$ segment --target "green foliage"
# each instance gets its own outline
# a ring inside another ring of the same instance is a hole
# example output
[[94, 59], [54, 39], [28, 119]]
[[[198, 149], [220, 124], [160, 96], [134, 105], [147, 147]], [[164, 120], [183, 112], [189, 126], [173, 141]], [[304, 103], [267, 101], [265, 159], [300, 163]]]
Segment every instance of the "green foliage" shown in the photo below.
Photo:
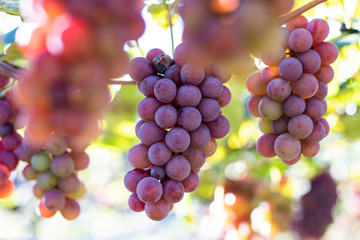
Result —
[[167, 29], [170, 27], [169, 20], [171, 17], [171, 21], [172, 25], [174, 24], [176, 19], [178, 19], [178, 14], [174, 14], [172, 7], [168, 4], [164, 3], [162, 4], [153, 4], [149, 6], [148, 11], [152, 16], [153, 20], [157, 22], [159, 26], [160, 26], [166, 30]]

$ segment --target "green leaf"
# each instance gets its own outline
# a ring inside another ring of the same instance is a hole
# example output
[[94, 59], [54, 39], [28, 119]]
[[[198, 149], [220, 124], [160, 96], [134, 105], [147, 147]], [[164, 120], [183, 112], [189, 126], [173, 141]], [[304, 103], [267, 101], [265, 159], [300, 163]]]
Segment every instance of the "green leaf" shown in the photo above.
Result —
[[6, 53], [0, 60], [6, 62], [13, 64], [11, 65], [19, 66], [19, 67], [23, 66], [24, 62], [23, 54], [22, 53], [18, 46], [14, 43], [10, 45], [10, 46], [6, 51]]
[[[157, 22], [159, 26], [160, 26], [165, 29], [165, 30], [169, 28], [169, 22], [168, 9], [165, 7], [168, 5], [164, 4], [153, 4], [149, 6], [148, 11], [152, 16], [153, 20]], [[179, 15], [171, 13], [172, 14], [172, 18], [171, 19], [173, 25], [175, 21], [178, 17], [178, 16]]]
[[19, 0], [3, 0], [5, 1], [1, 1], [0, 6], [0, 11], [4, 12], [8, 14], [13, 15], [20, 16], [19, 5]]

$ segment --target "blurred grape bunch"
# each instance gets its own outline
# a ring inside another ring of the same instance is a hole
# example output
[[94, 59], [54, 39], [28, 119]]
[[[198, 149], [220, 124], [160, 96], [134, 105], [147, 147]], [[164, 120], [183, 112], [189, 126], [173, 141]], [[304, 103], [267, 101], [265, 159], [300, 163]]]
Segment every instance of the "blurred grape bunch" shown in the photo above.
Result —
[[301, 210], [297, 214], [292, 224], [292, 228], [300, 235], [301, 239], [319, 239], [325, 232], [328, 226], [332, 223], [333, 219], [332, 212], [337, 200], [338, 196], [336, 190], [337, 186], [333, 179], [327, 171], [325, 171], [311, 180], [311, 188], [309, 192], [302, 197], [300, 202], [301, 206]]
[[261, 1], [245, 0], [201, 0], [197, 1], [187, 0], [183, 0], [179, 12], [185, 23], [183, 37], [183, 41], [188, 44], [192, 51], [191, 58], [195, 61], [209, 61], [222, 62], [235, 73], [241, 73], [251, 62], [249, 55], [251, 53], [258, 57], [259, 49], [264, 48], [272, 47], [280, 35], [277, 30], [278, 22], [278, 17], [290, 11], [294, 4], [294, 0], [274, 0], [270, 1], [266, 0]]

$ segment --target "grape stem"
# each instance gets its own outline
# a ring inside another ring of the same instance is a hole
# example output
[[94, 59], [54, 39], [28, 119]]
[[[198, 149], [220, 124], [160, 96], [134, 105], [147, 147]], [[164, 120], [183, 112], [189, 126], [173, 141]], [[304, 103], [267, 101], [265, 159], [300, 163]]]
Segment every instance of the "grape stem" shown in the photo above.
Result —
[[21, 69], [14, 66], [5, 62], [1, 61], [0, 62], [0, 74], [6, 75], [7, 76], [11, 78], [17, 79], [19, 78], [21, 73]]
[[287, 22], [309, 10], [322, 3], [328, 0], [313, 0], [307, 4], [284, 16], [280, 17], [279, 20], [280, 25], [286, 24]]
[[109, 80], [108, 83], [110, 85], [129, 85], [136, 84], [136, 81], [130, 80], [118, 80], [120, 81], [113, 80]]
[[172, 50], [172, 54], [174, 54], [174, 36], [173, 32], [172, 17], [172, 9], [174, 5], [169, 6], [169, 5], [166, 4], [166, 6], [168, 14], [168, 19], [170, 31], [171, 37]]

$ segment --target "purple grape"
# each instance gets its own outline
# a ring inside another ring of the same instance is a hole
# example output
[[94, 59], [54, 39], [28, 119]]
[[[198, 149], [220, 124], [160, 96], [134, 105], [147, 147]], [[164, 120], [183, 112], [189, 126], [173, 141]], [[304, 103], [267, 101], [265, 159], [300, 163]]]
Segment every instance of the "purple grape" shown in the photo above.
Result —
[[165, 137], [165, 142], [169, 149], [174, 152], [182, 152], [186, 150], [189, 146], [190, 142], [190, 136], [188, 132], [182, 128], [176, 127], [167, 132], [167, 133]]
[[283, 103], [283, 112], [286, 116], [290, 117], [294, 117], [303, 113], [305, 109], [306, 105], [305, 100], [301, 97], [297, 95], [293, 94], [291, 94]]
[[294, 81], [293, 86], [293, 92], [298, 95], [305, 99], [314, 96], [318, 89], [318, 80], [311, 74], [307, 73], [303, 73], [299, 78]]
[[201, 92], [198, 87], [191, 85], [182, 85], [178, 90], [176, 98], [176, 101], [180, 107], [185, 107], [187, 106], [192, 107], [196, 107], [200, 102], [202, 98]]
[[176, 85], [178, 87], [182, 86], [183, 83], [180, 76], [181, 67], [176, 64], [174, 64], [167, 68], [167, 69], [164, 74], [164, 77], [172, 80]]
[[291, 49], [297, 52], [304, 52], [308, 50], [309, 50], [313, 43], [313, 39], [311, 34], [308, 30], [301, 28], [299, 28], [294, 30], [290, 33], [288, 42]]
[[306, 28], [312, 35], [313, 39], [313, 43], [316, 44], [320, 43], [324, 41], [328, 35], [330, 30], [329, 27], [328, 23], [325, 20], [321, 19], [314, 19], [307, 24]]
[[289, 117], [288, 117], [284, 115], [279, 118], [273, 121], [271, 121], [271, 128], [273, 132], [274, 133], [279, 135], [280, 134], [288, 132], [288, 127]]
[[[142, 125], [142, 124], [146, 122], [145, 120], [140, 120], [136, 123], [135, 130], [136, 136], [139, 137], [138, 134], [139, 130]], [[155, 118], [156, 120], [156, 116], [155, 114]]]
[[0, 100], [0, 125], [2, 125], [9, 121], [12, 115], [12, 109], [10, 105], [6, 101]]
[[146, 77], [154, 74], [154, 70], [153, 67], [152, 62], [145, 58], [141, 57], [138, 57], [131, 60], [129, 68], [129, 74], [132, 79], [136, 81], [141, 81]]
[[135, 193], [131, 194], [128, 200], [128, 204], [130, 209], [133, 211], [137, 212], [141, 212], [145, 210], [145, 203], [141, 201]]
[[154, 121], [155, 119], [155, 114], [158, 108], [162, 106], [162, 105], [157, 99], [150, 97], [145, 97], [147, 98], [143, 98], [139, 103], [137, 107], [137, 111], [139, 115], [143, 120], [148, 121]]
[[165, 166], [166, 175], [170, 178], [177, 181], [181, 181], [186, 178], [189, 174], [191, 170], [191, 166], [189, 162], [185, 157], [180, 155], [176, 155], [171, 158]]
[[163, 191], [163, 189], [161, 183], [156, 179], [152, 177], [146, 177], [142, 179], [141, 179], [137, 185], [136, 190], [138, 197], [142, 202], [147, 203], [152, 203], [156, 202], [161, 198]]
[[219, 97], [222, 93], [223, 89], [223, 85], [220, 79], [216, 77], [211, 76], [207, 76], [209, 77], [206, 77], [199, 87], [201, 91], [203, 97], [213, 98], [215, 99]]
[[165, 172], [164, 168], [160, 166], [155, 166], [151, 168], [150, 173], [151, 176], [159, 180], [160, 180], [164, 179], [166, 175]]
[[208, 128], [209, 128], [211, 136], [212, 137], [217, 139], [225, 137], [229, 132], [230, 128], [230, 124], [228, 120], [225, 116], [221, 115], [219, 115], [219, 117], [214, 120], [210, 122], [207, 122], [205, 123]]
[[196, 66], [190, 63], [187, 63], [183, 65], [181, 70], [180, 73], [181, 79], [184, 84], [189, 84], [197, 86], [201, 84], [205, 77], [205, 72], [203, 68]]
[[145, 96], [150, 97], [155, 97], [154, 92], [154, 87], [157, 82], [160, 78], [158, 76], [152, 75], [147, 77], [142, 80], [140, 86], [140, 90]]
[[189, 53], [189, 46], [187, 44], [183, 43], [181, 43], [175, 48], [174, 53], [174, 59], [177, 64], [182, 67], [187, 61], [188, 63]]
[[130, 149], [128, 153], [128, 160], [131, 165], [136, 168], [140, 168], [143, 169], [150, 166], [151, 164], [150, 160], [149, 162], [148, 153], [149, 147], [141, 143], [140, 143], [136, 145], [135, 145], [131, 148]]
[[268, 158], [275, 157], [276, 155], [275, 151], [274, 150], [274, 144], [277, 137], [277, 135], [273, 133], [267, 133], [263, 135], [257, 140], [256, 146], [257, 152], [262, 156]]
[[162, 142], [159, 142], [152, 145], [151, 146], [148, 151], [148, 158], [152, 164], [153, 163], [155, 165], [163, 165], [167, 163], [170, 158], [172, 154], [172, 153], [166, 145], [166, 144]]
[[51, 134], [51, 135], [45, 144], [45, 147], [47, 151], [48, 152], [55, 156], [59, 156], [63, 154], [66, 150], [67, 146], [67, 142], [65, 137], [61, 135], [57, 134]]
[[66, 153], [60, 156], [53, 158], [51, 162], [51, 166], [50, 167], [54, 174], [59, 177], [66, 177], [70, 175], [74, 170], [74, 162], [70, 155]]
[[324, 110], [322, 103], [318, 100], [313, 98], [309, 98], [305, 100], [306, 104], [306, 108], [305, 109], [304, 114], [308, 115], [313, 121], [319, 120], [324, 114], [325, 113]]
[[146, 122], [140, 127], [138, 135], [139, 135], [139, 138], [144, 145], [150, 146], [155, 143], [158, 142], [163, 141], [165, 137], [166, 131], [162, 129], [154, 122]]
[[261, 100], [264, 96], [252, 95], [248, 100], [247, 104], [247, 108], [250, 114], [255, 117], [260, 117], [259, 108], [259, 104]]
[[173, 128], [176, 124], [178, 120], [178, 113], [176, 109], [173, 106], [169, 105], [166, 105], [159, 107], [155, 114], [155, 121], [157, 125], [163, 129], [166, 129]]
[[163, 199], [160, 199], [160, 200], [154, 203], [146, 203], [145, 206], [145, 212], [147, 216], [151, 219], [155, 221], [159, 221], [164, 219], [165, 218], [166, 218], [170, 211], [170, 204]]
[[276, 101], [284, 101], [291, 93], [291, 85], [286, 81], [280, 78], [276, 78], [272, 80], [271, 80], [267, 86], [267, 95], [272, 99]]
[[219, 103], [220, 107], [224, 107], [229, 104], [229, 103], [231, 99], [231, 92], [229, 88], [227, 86], [223, 85], [223, 90], [221, 95], [216, 99]]
[[274, 149], [277, 156], [284, 161], [291, 160], [295, 159], [300, 153], [301, 149], [301, 144], [299, 140], [293, 137], [288, 133], [284, 133], [284, 134], [279, 135], [276, 139], [274, 143]]
[[124, 178], [124, 184], [125, 186], [130, 192], [135, 193], [138, 182], [142, 179], [149, 176], [146, 170], [140, 169], [134, 168], [136, 169], [130, 170], [132, 171], [127, 172]]
[[196, 172], [191, 171], [187, 178], [186, 178], [182, 181], [181, 182], [184, 187], [185, 192], [187, 192], [187, 193], [195, 191], [199, 185], [200, 181], [198, 174], [194, 173]]
[[328, 86], [324, 83], [322, 81], [318, 81], [318, 86], [319, 86], [317, 91], [316, 93], [313, 97], [313, 98], [320, 100], [324, 99], [327, 95], [328, 93]]
[[292, 82], [299, 78], [303, 72], [303, 68], [301, 62], [297, 59], [293, 57], [289, 57], [282, 60], [279, 65], [278, 70], [280, 77], [285, 80], [288, 81]]
[[205, 164], [206, 158], [205, 154], [202, 150], [193, 148], [189, 148], [183, 152], [182, 155], [187, 158], [191, 166], [191, 169], [199, 169]]
[[188, 131], [192, 131], [198, 128], [200, 125], [202, 121], [202, 117], [200, 113], [196, 108], [192, 107], [184, 107], [180, 109], [178, 113], [178, 119], [177, 123], [179, 127], [183, 128]]
[[207, 122], [215, 120], [220, 114], [220, 107], [219, 103], [215, 100], [210, 98], [203, 98], [200, 102], [197, 108], [201, 114], [202, 118], [202, 120]]
[[322, 118], [317, 121], [321, 124], [322, 124], [325, 130], [325, 136], [324, 136], [325, 138], [328, 134], [330, 130], [330, 127], [326, 119]]
[[190, 139], [190, 143], [189, 147], [196, 148], [200, 149], [206, 146], [209, 142], [211, 137], [209, 128], [206, 125], [202, 124], [198, 127], [198, 128], [190, 132], [189, 131]]
[[46, 208], [51, 211], [54, 212], [63, 209], [66, 203], [66, 198], [64, 194], [64, 193], [57, 189], [53, 189], [45, 192], [42, 198], [42, 201]]
[[165, 182], [163, 186], [163, 198], [169, 203], [176, 203], [181, 201], [184, 195], [185, 190], [183, 185], [180, 182], [172, 180], [169, 180]]
[[303, 72], [312, 74], [318, 71], [321, 65], [321, 59], [319, 54], [315, 51], [311, 49], [307, 51], [298, 55], [298, 59], [301, 63], [303, 67]]
[[177, 91], [177, 88], [175, 84], [172, 80], [166, 78], [160, 79], [162, 80], [157, 81], [154, 87], [154, 92], [156, 99], [163, 103], [169, 103], [173, 101], [175, 99]]
[[318, 122], [314, 122], [313, 125], [313, 129], [310, 135], [302, 140], [312, 143], [321, 141], [325, 136], [325, 128], [322, 124]]
[[79, 188], [81, 184], [81, 183], [76, 174], [73, 173], [68, 176], [64, 178], [59, 178], [58, 181], [58, 187], [62, 192], [72, 194], [70, 193], [75, 193]]
[[208, 67], [206, 71], [206, 75], [216, 77], [220, 79], [222, 83], [225, 83], [229, 81], [232, 75], [225, 71], [224, 67], [219, 65], [213, 65], [209, 67]]
[[17, 166], [19, 161], [16, 155], [13, 151], [5, 150], [4, 150], [0, 152], [0, 164], [4, 165], [10, 170], [8, 171], [13, 171], [15, 170]]
[[290, 134], [294, 137], [298, 139], [303, 139], [309, 136], [313, 129], [313, 123], [310, 117], [304, 114], [301, 114], [290, 119], [288, 123], [288, 130]]
[[14, 132], [14, 128], [13, 124], [8, 122], [9, 123], [6, 123], [0, 126], [0, 134], [4, 137], [5, 137], [13, 133]]

